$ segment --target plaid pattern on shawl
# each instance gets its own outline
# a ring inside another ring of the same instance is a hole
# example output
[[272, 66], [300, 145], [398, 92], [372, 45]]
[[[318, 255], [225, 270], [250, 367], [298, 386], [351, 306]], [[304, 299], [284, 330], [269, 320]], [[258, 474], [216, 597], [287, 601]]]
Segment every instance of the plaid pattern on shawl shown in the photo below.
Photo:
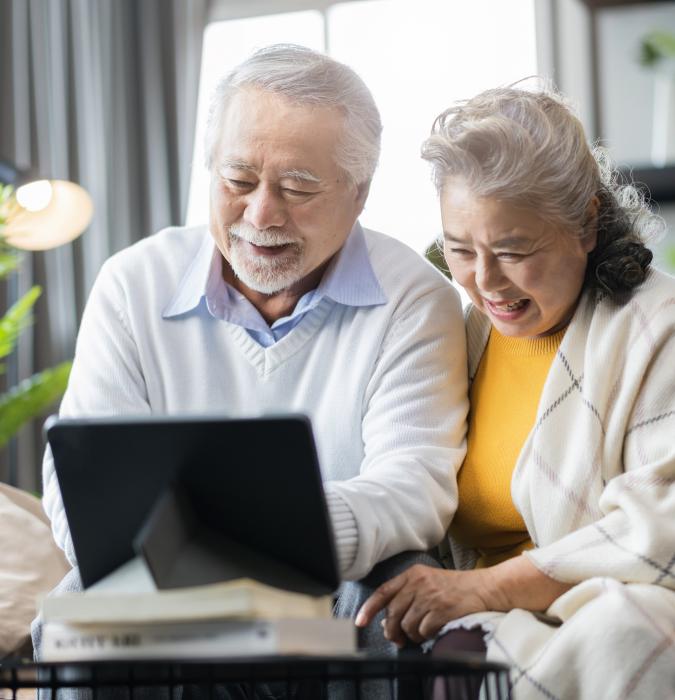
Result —
[[[472, 615], [449, 625], [470, 627], [481, 623], [488, 632], [488, 658], [512, 663], [515, 699], [675, 698], [675, 278], [654, 270], [624, 306], [583, 296], [553, 363], [542, 392], [535, 425], [522, 449], [512, 477], [512, 497], [537, 548], [526, 554], [537, 567], [557, 580], [579, 583], [553, 604], [547, 613], [563, 621], [556, 627], [523, 610]], [[474, 377], [489, 334], [489, 320], [474, 308], [467, 313], [470, 376]], [[460, 552], [453, 542], [453, 551], [463, 562], [471, 562], [470, 553]]]

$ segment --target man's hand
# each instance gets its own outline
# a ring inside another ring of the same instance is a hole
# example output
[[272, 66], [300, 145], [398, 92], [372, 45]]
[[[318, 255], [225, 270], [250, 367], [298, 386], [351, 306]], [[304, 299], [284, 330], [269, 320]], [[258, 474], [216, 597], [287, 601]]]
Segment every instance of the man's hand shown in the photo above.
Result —
[[366, 627], [379, 611], [386, 608], [386, 618], [383, 624], [385, 637], [399, 646], [403, 646], [407, 638], [417, 643], [433, 637], [448, 622], [472, 613], [486, 611], [507, 611], [517, 608], [533, 611], [545, 611], [554, 600], [574, 585], [554, 580], [537, 569], [525, 556], [521, 555], [489, 568], [464, 571], [453, 571], [416, 565], [380, 586], [362, 606], [355, 620], [357, 626]]
[[366, 627], [379, 611], [386, 608], [386, 618], [383, 624], [385, 638], [401, 647], [408, 638], [417, 643], [433, 637], [449, 621], [471, 613], [488, 610], [486, 570], [452, 571], [417, 564], [380, 586], [362, 606], [356, 618], [356, 626]]

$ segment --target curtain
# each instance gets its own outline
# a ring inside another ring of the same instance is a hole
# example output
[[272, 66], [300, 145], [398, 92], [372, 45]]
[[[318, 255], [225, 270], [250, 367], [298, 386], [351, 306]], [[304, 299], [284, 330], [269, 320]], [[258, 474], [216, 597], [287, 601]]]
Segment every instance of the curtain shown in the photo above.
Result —
[[[77, 241], [54, 250], [24, 256], [18, 283], [21, 291], [40, 283], [44, 291], [36, 307], [35, 323], [21, 338], [17, 352], [20, 378], [72, 356], [78, 324], [86, 298], [102, 262], [116, 251], [168, 225], [182, 224], [186, 214], [203, 31], [207, 23], [207, 0], [0, 0], [0, 156], [22, 167], [35, 167], [41, 176], [78, 181], [93, 197], [95, 211], [91, 225]], [[24, 429], [17, 440], [17, 480], [20, 487], [38, 491], [43, 442], [39, 422]], [[0, 466], [0, 479], [8, 480], [7, 452]]]

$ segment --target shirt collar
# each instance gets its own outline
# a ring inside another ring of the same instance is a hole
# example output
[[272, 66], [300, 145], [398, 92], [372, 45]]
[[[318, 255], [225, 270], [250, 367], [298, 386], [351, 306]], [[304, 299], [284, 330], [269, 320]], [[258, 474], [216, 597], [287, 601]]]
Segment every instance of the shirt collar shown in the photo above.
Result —
[[173, 317], [190, 311], [197, 307], [205, 294], [212, 269], [216, 264], [220, 270], [221, 254], [207, 228], [206, 230], [201, 245], [196, 255], [179, 284], [173, 297], [162, 314], [163, 318]]
[[[315, 304], [325, 296], [338, 303], [349, 306], [373, 306], [387, 303], [387, 298], [379, 283], [371, 264], [364, 233], [357, 221], [355, 226], [342, 247], [330, 263], [318, 287], [310, 293]], [[221, 277], [222, 256], [207, 229], [199, 250], [178, 286], [176, 292], [162, 314], [165, 319], [191, 311], [199, 305], [203, 297], [208, 297], [209, 291], [214, 289], [214, 276]]]
[[349, 306], [372, 306], [386, 303], [387, 299], [380, 285], [372, 267], [363, 230], [358, 221], [341, 249], [335, 256], [329, 265], [315, 292], [315, 298], [320, 299], [326, 296], [338, 303]]

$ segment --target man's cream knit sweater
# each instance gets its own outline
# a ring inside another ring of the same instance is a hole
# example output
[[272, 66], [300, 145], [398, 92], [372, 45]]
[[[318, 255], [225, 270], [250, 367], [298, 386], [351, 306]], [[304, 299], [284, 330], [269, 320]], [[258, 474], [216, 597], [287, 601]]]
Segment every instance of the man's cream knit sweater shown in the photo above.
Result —
[[[455, 475], [463, 459], [467, 407], [465, 335], [458, 295], [441, 275], [406, 246], [380, 234], [365, 232], [372, 268], [389, 302], [380, 306], [355, 307], [338, 304], [325, 297], [288, 335], [267, 349], [256, 343], [243, 328], [204, 314], [190, 314], [164, 320], [163, 314], [208, 232], [203, 229], [172, 228], [144, 240], [111, 258], [103, 267], [91, 293], [82, 322], [69, 386], [61, 407], [61, 416], [141, 414], [216, 413], [233, 416], [292, 411], [308, 414], [313, 423], [321, 463], [345, 578], [361, 578], [379, 561], [404, 550], [429, 548], [442, 538], [457, 505]], [[44, 461], [45, 508], [52, 521], [55, 538], [74, 563], [74, 553], [49, 452]]]

